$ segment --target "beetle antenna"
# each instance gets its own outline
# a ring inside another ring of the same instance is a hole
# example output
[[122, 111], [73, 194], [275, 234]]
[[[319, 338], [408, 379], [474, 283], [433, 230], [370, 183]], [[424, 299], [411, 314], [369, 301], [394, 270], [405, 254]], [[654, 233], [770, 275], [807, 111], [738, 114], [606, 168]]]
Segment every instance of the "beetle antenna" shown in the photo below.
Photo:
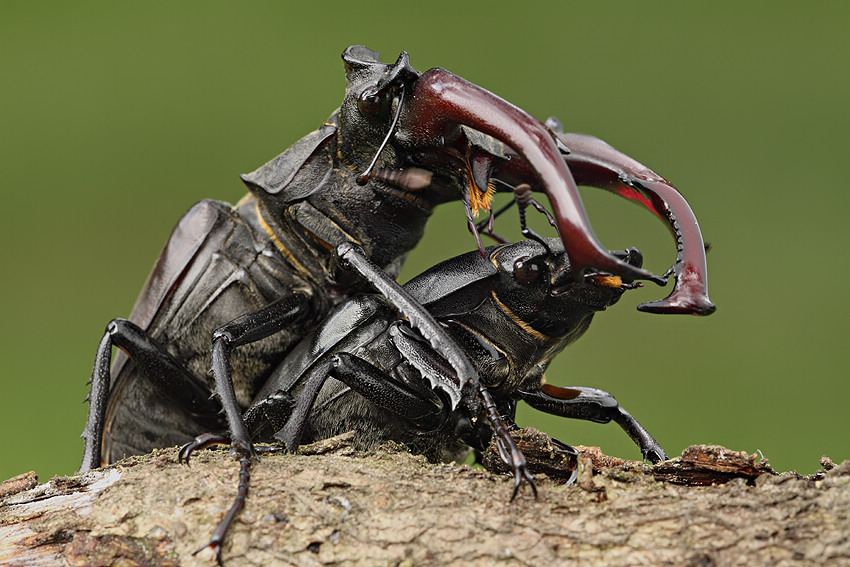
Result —
[[363, 185], [370, 179], [370, 175], [380, 155], [388, 143], [390, 138], [395, 131], [403, 104], [404, 98], [404, 87], [402, 84], [397, 106], [396, 111], [389, 129], [384, 139], [378, 149], [371, 162], [364, 172], [357, 177], [356, 181], [359, 185]]
[[[495, 182], [511, 190], [514, 194], [515, 199], [509, 202], [495, 213], [491, 212], [491, 217], [478, 224], [476, 228], [499, 242], [506, 242], [502, 238], [497, 235], [493, 234], [493, 217], [498, 217], [516, 203], [519, 209], [520, 222], [522, 234], [526, 237], [542, 244], [549, 254], [551, 252], [545, 240], [527, 226], [525, 212], [528, 206], [532, 206], [540, 213], [546, 216], [548, 222], [552, 227], [556, 227], [556, 223], [554, 219], [547, 209], [532, 197], [532, 193], [530, 185], [526, 184], [515, 186], [494, 177], [491, 181]], [[483, 230], [487, 222], [489, 222], [489, 227], [487, 231]]]

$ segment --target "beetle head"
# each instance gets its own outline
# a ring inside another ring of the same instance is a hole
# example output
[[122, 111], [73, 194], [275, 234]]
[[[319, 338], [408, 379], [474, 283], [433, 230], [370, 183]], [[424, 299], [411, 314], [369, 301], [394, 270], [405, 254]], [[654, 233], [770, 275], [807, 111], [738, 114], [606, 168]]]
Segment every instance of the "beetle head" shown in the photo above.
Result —
[[[616, 303], [627, 289], [634, 288], [634, 284], [623, 284], [621, 277], [598, 274], [586, 274], [576, 282], [567, 255], [560, 241], [556, 239], [546, 239], [546, 247], [532, 239], [495, 249], [489, 256], [499, 273], [499, 280], [493, 290], [493, 295], [503, 309], [532, 335], [537, 334], [568, 343], [577, 338], [585, 331], [594, 313]], [[623, 252], [616, 252], [618, 257], [633, 266], [640, 267], [642, 263], [642, 256], [636, 248]]]
[[[342, 154], [360, 169], [365, 169], [371, 160], [379, 151], [380, 145], [390, 132], [401, 94], [421, 75], [411, 67], [407, 53], [402, 51], [394, 65], [379, 62], [379, 54], [362, 46], [350, 46], [342, 55], [346, 71], [346, 92], [340, 110], [340, 139]], [[385, 160], [393, 158], [389, 148], [385, 155], [380, 156]]]

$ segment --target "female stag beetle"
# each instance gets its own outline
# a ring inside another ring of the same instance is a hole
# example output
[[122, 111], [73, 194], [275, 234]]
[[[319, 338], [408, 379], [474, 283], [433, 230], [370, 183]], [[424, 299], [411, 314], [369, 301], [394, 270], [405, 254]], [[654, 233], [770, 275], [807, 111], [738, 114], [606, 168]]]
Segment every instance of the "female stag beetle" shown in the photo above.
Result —
[[[431, 347], [407, 321], [399, 319], [395, 295], [357, 295], [335, 308], [323, 323], [307, 336], [272, 374], [244, 416], [254, 437], [264, 441], [281, 440], [291, 452], [301, 445], [355, 429], [357, 445], [366, 450], [391, 438], [436, 461], [456, 458], [457, 439], [475, 440], [462, 432], [472, 432], [474, 415], [465, 399], [453, 397], [463, 382], [439, 350]], [[543, 374], [554, 357], [586, 332], [595, 313], [615, 304], [626, 290], [638, 287], [614, 276], [587, 274], [576, 282], [564, 247], [555, 239], [540, 239], [488, 247], [484, 258], [474, 251], [436, 265], [402, 286], [404, 292], [424, 307], [477, 368], [481, 385], [500, 406], [522, 399], [548, 413], [603, 422], [614, 419], [628, 432], [646, 458], [655, 463], [667, 457], [662, 448], [629, 414], [620, 411], [610, 394], [579, 387], [572, 394], [544, 384]], [[635, 248], [617, 255], [639, 267], [643, 258]], [[480, 416], [489, 429], [489, 414]], [[514, 416], [514, 407], [504, 413]]]
[[[645, 458], [656, 463], [667, 456], [655, 439], [605, 391], [582, 387], [563, 388], [543, 383], [543, 373], [556, 355], [586, 332], [595, 313], [615, 304], [626, 290], [636, 287], [618, 277], [588, 274], [576, 281], [567, 255], [558, 239], [539, 240], [487, 247], [485, 257], [474, 251], [439, 264], [406, 283], [400, 293], [356, 295], [336, 307], [323, 322], [300, 342], [269, 378], [244, 416], [254, 441], [283, 442], [283, 447], [262, 449], [294, 451], [300, 443], [311, 442], [353, 430], [357, 447], [367, 450], [391, 439], [434, 461], [456, 460], [471, 447], [483, 451], [495, 433], [500, 455], [514, 473], [513, 499], [524, 478], [535, 488], [524, 457], [507, 430], [512, 427], [518, 399], [549, 413], [604, 423], [614, 420], [635, 440]], [[473, 363], [481, 379], [475, 393], [484, 404], [470, 404], [471, 397], [456, 398], [464, 383], [445, 358], [442, 348], [435, 349], [406, 321], [399, 318], [399, 303], [409, 298], [423, 306]], [[238, 497], [209, 542], [220, 559], [221, 545], [230, 521], [244, 504], [249, 480], [248, 469], [243, 466]], [[213, 444], [231, 442], [228, 437], [206, 433], [181, 449], [180, 458], [187, 462], [193, 450]], [[617, 255], [639, 268], [643, 258], [635, 248]], [[385, 273], [357, 268], [380, 289]], [[350, 245], [339, 247], [343, 260], [352, 253]], [[567, 453], [572, 448], [557, 442]]]
[[[670, 225], [680, 251], [672, 272], [678, 280], [669, 298], [653, 304], [652, 311], [706, 314], [714, 309], [707, 296], [704, 251], [695, 216], [676, 189], [656, 174], [595, 139], [560, 135], [511, 104], [441, 68], [420, 73], [410, 66], [406, 52], [393, 65], [379, 63], [377, 54], [358, 45], [344, 51], [347, 85], [342, 105], [319, 129], [243, 179], [251, 193], [234, 206], [208, 199], [197, 204], [179, 221], [146, 282], [129, 318], [111, 321], [98, 348], [91, 383], [89, 415], [83, 435], [86, 442], [81, 471], [158, 447], [183, 443], [201, 431], [223, 428], [218, 408], [223, 407], [233, 440], [233, 454], [245, 459], [256, 455], [241, 414], [297, 341], [323, 320], [331, 308], [362, 288], [333, 271], [334, 249], [344, 242], [358, 243], [366, 257], [394, 277], [407, 252], [418, 243], [434, 205], [461, 199], [470, 217], [476, 209], [488, 209], [491, 192], [526, 183], [549, 196], [557, 227], [576, 280], [587, 270], [605, 271], [629, 281], [647, 279], [661, 283], [666, 279], [626, 263], [602, 247], [593, 233], [575, 187], [574, 173], [585, 184], [607, 189], [647, 207]], [[474, 368], [447, 346], [453, 369], [474, 382]], [[416, 328], [433, 343], [443, 330]], [[420, 307], [405, 306], [404, 317], [416, 322]], [[112, 345], [121, 349], [111, 365]]]

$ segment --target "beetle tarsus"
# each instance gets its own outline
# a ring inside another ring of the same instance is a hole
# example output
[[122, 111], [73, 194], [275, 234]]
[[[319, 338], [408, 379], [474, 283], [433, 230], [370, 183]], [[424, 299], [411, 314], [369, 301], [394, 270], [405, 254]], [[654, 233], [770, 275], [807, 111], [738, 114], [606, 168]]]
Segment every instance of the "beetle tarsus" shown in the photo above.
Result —
[[229, 445], [233, 442], [230, 437], [213, 433], [204, 433], [199, 435], [192, 441], [183, 445], [178, 452], [178, 462], [188, 466], [192, 453], [198, 450], [202, 450], [217, 445]]
[[523, 480], [526, 480], [531, 487], [535, 498], [537, 498], [537, 490], [533, 477], [528, 469], [527, 460], [511, 435], [508, 428], [498, 411], [497, 407], [488, 390], [483, 385], [479, 385], [479, 393], [496, 439], [496, 444], [502, 461], [511, 468], [514, 480], [514, 485], [510, 500], [513, 501], [517, 495]]
[[191, 555], [195, 555], [208, 548], [212, 548], [214, 552], [217, 564], [223, 567], [223, 563], [221, 555], [225, 536], [231, 524], [238, 513], [244, 508], [249, 488], [250, 478], [250, 470], [253, 460], [250, 456], [243, 454], [239, 459], [240, 464], [239, 483], [236, 496], [228, 511], [225, 516], [216, 527], [208, 542], [194, 551]]

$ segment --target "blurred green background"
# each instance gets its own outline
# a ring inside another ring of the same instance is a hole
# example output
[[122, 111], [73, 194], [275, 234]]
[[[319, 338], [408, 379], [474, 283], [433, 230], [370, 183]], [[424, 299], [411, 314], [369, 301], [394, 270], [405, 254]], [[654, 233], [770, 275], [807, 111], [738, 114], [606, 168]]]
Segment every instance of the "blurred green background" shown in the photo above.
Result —
[[[712, 247], [709, 257], [710, 289], [719, 311], [710, 318], [650, 315], [634, 311], [637, 303], [662, 297], [669, 291], [648, 285], [598, 317], [587, 336], [563, 353], [547, 375], [554, 384], [595, 386], [611, 391], [675, 455], [691, 443], [721, 443], [734, 450], [761, 451], [779, 469], [813, 473], [822, 454], [847, 460], [850, 388], [846, 322], [850, 316], [846, 187], [850, 89], [847, 3], [727, 3], [446, 3], [334, 3], [233, 2], [51, 3], [5, 1], [0, 8], [0, 177], [3, 191], [0, 380], [1, 479], [33, 469], [43, 478], [75, 471], [81, 457], [86, 385], [97, 344], [109, 319], [126, 315], [175, 221], [195, 201], [208, 197], [235, 203], [245, 191], [236, 174], [252, 170], [319, 125], [339, 103], [345, 87], [340, 53], [350, 44], [363, 43], [392, 61], [406, 49], [415, 68], [445, 67], [542, 118], [555, 113], [569, 130], [597, 135], [666, 176], [687, 196]], [[582, 191], [596, 232], [608, 247], [640, 246], [651, 269], [662, 272], [676, 253], [666, 229], [637, 207], [588, 188]], [[405, 269], [404, 278], [472, 246], [458, 203], [440, 209]], [[569, 443], [599, 445], [609, 453], [638, 459], [638, 451], [615, 425], [586, 424], [540, 416], [529, 409], [519, 416]]]

